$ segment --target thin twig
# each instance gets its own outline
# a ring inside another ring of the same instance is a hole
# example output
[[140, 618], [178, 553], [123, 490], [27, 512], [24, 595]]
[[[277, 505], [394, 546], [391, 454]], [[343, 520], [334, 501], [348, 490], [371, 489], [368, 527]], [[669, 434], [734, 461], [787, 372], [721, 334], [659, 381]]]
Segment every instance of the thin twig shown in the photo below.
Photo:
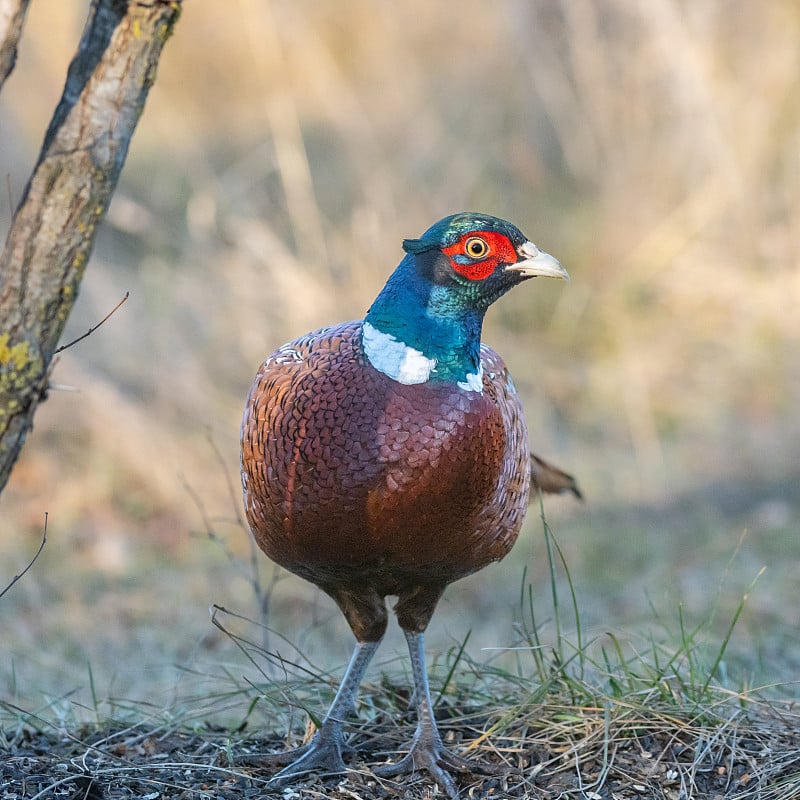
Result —
[[41, 542], [37, 551], [33, 557], [22, 572], [15, 576], [7, 586], [0, 593], [0, 598], [2, 598], [31, 568], [42, 552], [46, 543], [48, 512], [45, 512], [45, 519]]
[[125, 295], [109, 313], [98, 323], [92, 327], [89, 328], [85, 333], [68, 343], [56, 349], [53, 354], [55, 355], [71, 347], [89, 336], [106, 322], [124, 303], [129, 298], [130, 292], [126, 291]]

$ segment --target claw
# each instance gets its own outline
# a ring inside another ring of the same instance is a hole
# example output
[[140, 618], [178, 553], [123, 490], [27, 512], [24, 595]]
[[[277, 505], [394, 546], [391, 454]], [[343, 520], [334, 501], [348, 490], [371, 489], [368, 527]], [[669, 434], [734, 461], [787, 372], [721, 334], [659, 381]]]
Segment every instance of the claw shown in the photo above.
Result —
[[287, 757], [294, 757], [292, 761], [277, 773], [268, 781], [267, 786], [271, 788], [281, 788], [291, 783], [296, 777], [314, 772], [322, 774], [339, 774], [345, 772], [347, 768], [342, 757], [343, 748], [340, 730], [338, 736], [333, 733], [325, 735], [321, 729], [311, 742], [285, 754], [278, 754]]
[[[277, 753], [244, 755], [236, 758], [237, 763], [267, 767], [284, 767], [298, 761], [313, 749], [317, 747], [316, 738], [311, 741], [290, 750]], [[340, 753], [342, 757], [348, 757], [356, 753], [356, 749], [344, 741], [340, 742]]]
[[396, 763], [375, 768], [373, 772], [377, 777], [393, 778], [403, 775], [413, 774], [423, 770], [427, 772], [451, 800], [457, 800], [459, 792], [454, 779], [448, 770], [463, 772], [467, 771], [459, 761], [464, 761], [445, 749], [441, 744], [437, 745], [433, 744], [423, 745], [417, 742], [412, 747], [408, 754]]
[[452, 773], [503, 776], [508, 774], [514, 770], [504, 765], [488, 764], [463, 758], [445, 747], [438, 736], [431, 737], [417, 736], [412, 744], [410, 751], [400, 761], [373, 769], [375, 775], [385, 778], [393, 778], [403, 775], [409, 775], [425, 769], [450, 799], [455, 800], [460, 796]]
[[370, 642], [361, 642], [357, 644], [337, 693], [322, 725], [309, 743], [284, 753], [245, 757], [245, 763], [258, 763], [270, 766], [285, 766], [268, 781], [267, 786], [271, 788], [281, 788], [291, 783], [298, 777], [314, 772], [327, 775], [345, 773], [347, 769], [342, 754], [353, 752], [353, 748], [345, 743], [342, 728], [343, 720], [355, 712], [355, 693], [368, 664], [380, 642]]
[[424, 661], [423, 634], [404, 630], [409, 648], [414, 679], [418, 724], [408, 754], [396, 763], [382, 766], [372, 770], [377, 777], [389, 778], [416, 773], [423, 770], [427, 772], [451, 800], [457, 800], [459, 792], [452, 773], [494, 775], [505, 775], [513, 770], [505, 766], [484, 764], [471, 761], [456, 754], [446, 748], [436, 725]]

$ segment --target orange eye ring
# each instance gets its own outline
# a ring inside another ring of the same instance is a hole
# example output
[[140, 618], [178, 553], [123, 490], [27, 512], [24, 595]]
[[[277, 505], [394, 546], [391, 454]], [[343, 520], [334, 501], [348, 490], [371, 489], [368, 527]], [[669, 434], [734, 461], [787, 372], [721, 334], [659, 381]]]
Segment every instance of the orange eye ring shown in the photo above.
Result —
[[469, 258], [476, 259], [481, 259], [486, 257], [489, 252], [489, 246], [483, 238], [476, 236], [474, 236], [467, 239], [464, 245], [464, 252]]

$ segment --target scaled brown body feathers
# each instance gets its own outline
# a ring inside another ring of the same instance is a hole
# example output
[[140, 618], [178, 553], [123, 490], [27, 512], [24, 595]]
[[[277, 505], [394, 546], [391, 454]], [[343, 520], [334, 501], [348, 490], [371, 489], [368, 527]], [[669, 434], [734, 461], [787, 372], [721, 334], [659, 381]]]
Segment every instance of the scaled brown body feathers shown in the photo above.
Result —
[[[361, 323], [354, 322], [315, 332], [280, 348], [262, 364], [250, 395], [241, 437], [246, 515], [258, 544], [271, 559], [326, 590], [342, 607], [358, 638], [378, 639], [383, 633], [385, 614], [377, 621], [359, 616], [362, 603], [373, 617], [376, 599], [398, 594], [401, 603], [421, 594], [436, 599], [447, 584], [506, 556], [519, 532], [529, 494], [528, 443], [521, 407], [501, 358], [487, 346], [482, 346], [483, 392], [465, 391], [450, 383], [403, 386], [369, 365], [361, 347]], [[413, 602], [408, 609], [407, 627], [423, 631], [434, 607]]]

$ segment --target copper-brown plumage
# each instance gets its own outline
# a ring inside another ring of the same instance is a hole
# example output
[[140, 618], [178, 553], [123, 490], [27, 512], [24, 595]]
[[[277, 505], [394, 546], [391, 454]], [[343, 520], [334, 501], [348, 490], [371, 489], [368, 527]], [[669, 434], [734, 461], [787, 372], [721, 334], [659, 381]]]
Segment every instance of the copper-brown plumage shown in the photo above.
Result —
[[408, 756], [379, 772], [387, 777], [426, 768], [451, 798], [458, 796], [451, 770], [464, 770], [469, 763], [446, 750], [435, 726], [423, 658], [422, 635], [446, 585], [506, 556], [518, 536], [529, 497], [532, 476], [542, 488], [576, 489], [568, 476], [529, 455], [527, 430], [520, 401], [501, 357], [479, 341], [480, 323], [488, 305], [519, 281], [537, 275], [567, 276], [563, 269], [506, 222], [482, 215], [457, 215], [438, 223], [420, 239], [404, 243], [408, 253], [364, 320], [318, 330], [279, 348], [263, 362], [249, 395], [242, 424], [242, 474], [246, 515], [257, 543], [272, 560], [325, 590], [343, 611], [358, 643], [334, 703], [311, 744], [296, 751], [294, 761], [276, 777], [276, 786], [310, 770], [342, 771], [342, 717], [352, 708], [358, 683], [387, 626], [386, 596], [396, 596], [395, 613], [409, 643], [420, 721]]
[[242, 430], [242, 464], [246, 514], [257, 543], [272, 560], [326, 590], [341, 607], [359, 640], [379, 640], [385, 631], [386, 615], [376, 620], [371, 601], [366, 615], [357, 600], [397, 595], [404, 628], [423, 631], [436, 604], [413, 598], [437, 596], [446, 585], [506, 556], [518, 535], [529, 493], [527, 433], [519, 400], [508, 384], [506, 368], [499, 356], [486, 346], [482, 347], [484, 393], [466, 392], [449, 383], [404, 386], [374, 369], [360, 347], [361, 323], [350, 323], [316, 332], [282, 347], [262, 364], [250, 394]]

